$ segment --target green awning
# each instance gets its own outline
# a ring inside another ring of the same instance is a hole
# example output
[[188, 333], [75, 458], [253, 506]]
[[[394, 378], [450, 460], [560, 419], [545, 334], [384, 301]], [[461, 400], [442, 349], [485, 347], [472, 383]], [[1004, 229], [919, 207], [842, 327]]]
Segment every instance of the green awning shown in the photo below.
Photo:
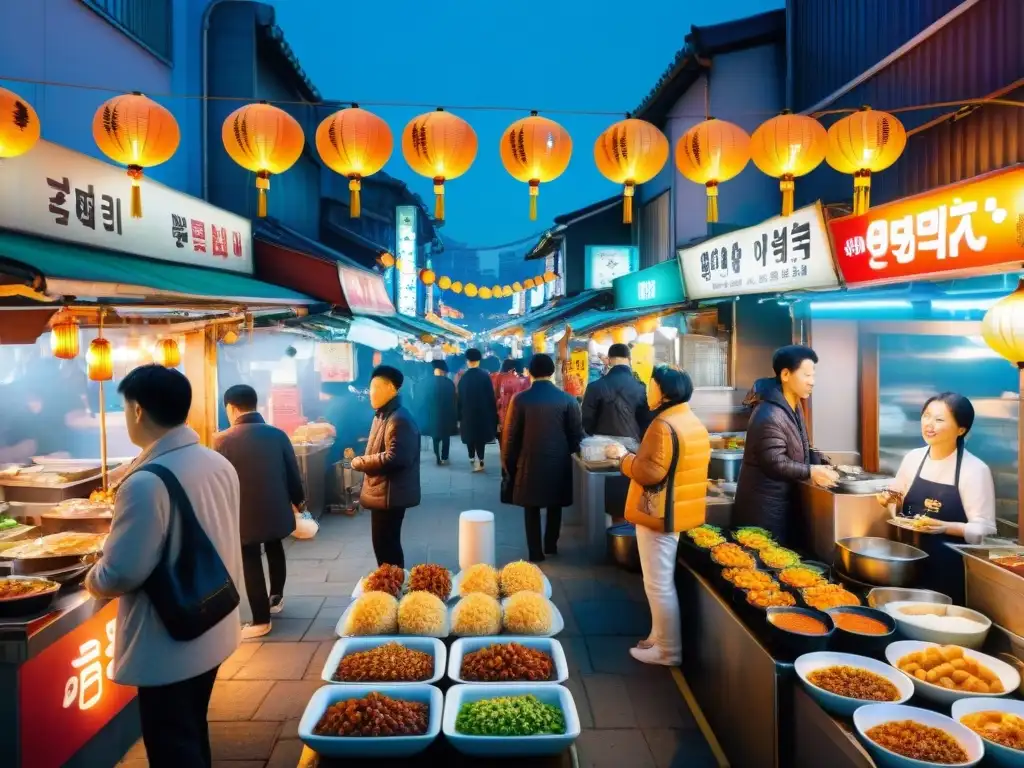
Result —
[[18, 263], [43, 275], [50, 290], [54, 282], [89, 284], [97, 287], [82, 295], [94, 296], [108, 289], [111, 294], [96, 296], [105, 300], [142, 300], [148, 297], [169, 296], [209, 301], [262, 303], [271, 304], [315, 304], [316, 300], [303, 294], [240, 274], [152, 260], [12, 233], [0, 231], [0, 269], [4, 260]]

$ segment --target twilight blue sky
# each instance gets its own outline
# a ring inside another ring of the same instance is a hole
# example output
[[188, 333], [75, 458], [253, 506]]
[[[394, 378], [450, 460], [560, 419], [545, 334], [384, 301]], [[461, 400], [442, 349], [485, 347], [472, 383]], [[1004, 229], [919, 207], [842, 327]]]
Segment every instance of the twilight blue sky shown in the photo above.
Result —
[[[645, 0], [631, 3], [611, 0], [548, 0], [536, 3], [504, 3], [493, 0], [449, 0], [352, 3], [335, 0], [271, 0], [284, 34], [324, 98], [357, 102], [388, 120], [397, 141], [386, 171], [408, 182], [426, 199], [432, 200], [432, 185], [409, 170], [400, 151], [400, 134], [408, 119], [441, 105], [470, 122], [478, 134], [478, 158], [468, 173], [447, 185], [445, 235], [476, 246], [493, 246], [544, 230], [554, 216], [616, 193], [616, 187], [599, 174], [593, 164], [593, 143], [603, 129], [623, 116], [558, 114], [558, 110], [623, 113], [636, 107], [668, 66], [691, 28], [738, 18], [783, 6], [783, 0], [722, 0], [713, 3], [690, 0]], [[500, 162], [497, 145], [504, 128], [533, 108], [562, 124], [573, 137], [573, 158], [561, 178], [541, 188], [538, 221], [528, 220], [528, 188], [507, 175]], [[376, 106], [373, 101], [425, 104], [421, 107]], [[471, 106], [512, 107], [511, 111], [467, 109]]]

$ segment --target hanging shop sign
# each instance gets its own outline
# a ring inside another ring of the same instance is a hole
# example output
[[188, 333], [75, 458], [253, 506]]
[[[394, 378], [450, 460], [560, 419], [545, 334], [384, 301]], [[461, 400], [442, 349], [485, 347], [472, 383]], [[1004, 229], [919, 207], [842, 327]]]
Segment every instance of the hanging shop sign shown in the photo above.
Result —
[[129, 213], [128, 187], [123, 169], [42, 140], [29, 153], [5, 160], [0, 167], [0, 227], [52, 239], [169, 262], [253, 274], [251, 221], [147, 179], [144, 218], [132, 218]]
[[586, 349], [572, 351], [569, 357], [564, 374], [564, 390], [569, 394], [575, 397], [582, 397], [589, 381], [589, 355]]
[[396, 211], [396, 238], [399, 264], [397, 285], [397, 309], [400, 314], [414, 317], [417, 313], [418, 274], [417, 251], [417, 222], [418, 210], [416, 206], [397, 206]]
[[953, 274], [993, 272], [1008, 267], [1017, 270], [1024, 259], [1024, 166], [1016, 166], [891, 203], [871, 208], [864, 214], [836, 219], [830, 223], [839, 266], [846, 284], [855, 285], [900, 281], [931, 276], [949, 277]]
[[345, 300], [353, 314], [362, 315], [390, 316], [395, 314], [395, 309], [389, 297], [382, 276], [378, 274], [339, 265], [339, 281]]
[[757, 225], [712, 238], [695, 247], [678, 250], [678, 255], [686, 296], [692, 300], [784, 291], [834, 288], [839, 285], [830, 243], [820, 204], [816, 203], [786, 216], [775, 217]]
[[671, 260], [614, 279], [613, 284], [615, 309], [640, 309], [681, 303], [685, 301], [685, 294], [678, 264], [675, 260]]
[[645, 343], [634, 343], [631, 349], [631, 356], [632, 368], [637, 377], [646, 385], [650, 380], [653, 374], [655, 358], [655, 352], [653, 344]]
[[352, 344], [347, 342], [337, 342], [331, 343], [321, 342], [316, 345], [316, 362], [322, 382], [332, 382], [343, 383], [352, 382], [355, 378], [355, 360]]
[[586, 289], [598, 290], [611, 288], [614, 279], [638, 270], [639, 266], [639, 250], [637, 246], [623, 245], [614, 246], [587, 246], [585, 253], [585, 283]]

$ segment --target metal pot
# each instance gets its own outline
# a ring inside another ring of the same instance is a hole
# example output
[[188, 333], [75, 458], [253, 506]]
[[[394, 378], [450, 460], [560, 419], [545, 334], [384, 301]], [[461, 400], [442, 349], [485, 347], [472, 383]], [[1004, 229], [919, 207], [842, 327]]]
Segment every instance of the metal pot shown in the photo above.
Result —
[[636, 536], [635, 526], [629, 522], [608, 527], [606, 534], [607, 552], [609, 558], [619, 566], [629, 571], [638, 572], [642, 571]]
[[740, 449], [716, 449], [711, 451], [708, 478], [719, 480], [729, 483], [737, 483], [744, 451]]
[[921, 565], [928, 556], [926, 552], [911, 546], [879, 537], [850, 537], [836, 542], [835, 566], [854, 579], [870, 584], [881, 586], [905, 587], [914, 586], [918, 578]]

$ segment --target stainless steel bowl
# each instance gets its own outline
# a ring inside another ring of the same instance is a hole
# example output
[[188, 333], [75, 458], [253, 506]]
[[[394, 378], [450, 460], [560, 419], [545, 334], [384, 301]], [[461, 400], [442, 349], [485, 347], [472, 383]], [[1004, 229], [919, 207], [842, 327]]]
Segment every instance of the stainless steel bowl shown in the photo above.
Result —
[[879, 537], [853, 537], [839, 540], [836, 545], [835, 566], [854, 579], [878, 586], [909, 587], [916, 583], [921, 565], [928, 556], [926, 552], [911, 546]]
[[869, 606], [873, 608], [881, 608], [888, 603], [909, 601], [952, 605], [952, 600], [949, 596], [932, 590], [922, 589], [914, 589], [894, 587], [877, 587], [870, 590], [867, 596]]
[[634, 572], [641, 572], [641, 566], [634, 524], [622, 523], [608, 528], [606, 534], [607, 551], [610, 560], [624, 569]]

